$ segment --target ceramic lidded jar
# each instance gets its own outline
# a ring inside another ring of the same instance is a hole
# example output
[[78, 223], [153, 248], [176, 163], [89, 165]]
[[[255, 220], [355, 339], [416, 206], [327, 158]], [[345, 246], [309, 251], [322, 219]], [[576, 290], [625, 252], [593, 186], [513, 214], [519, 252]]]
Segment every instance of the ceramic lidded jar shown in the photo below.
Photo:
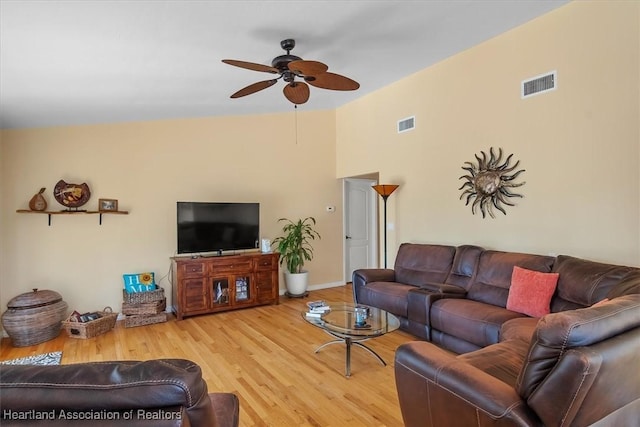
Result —
[[2, 316], [2, 324], [5, 330], [10, 337], [14, 346], [20, 347], [38, 344], [56, 338], [61, 330], [62, 322], [66, 316], [68, 306], [60, 294], [54, 291], [33, 289], [33, 291], [16, 296], [7, 303], [8, 308]]

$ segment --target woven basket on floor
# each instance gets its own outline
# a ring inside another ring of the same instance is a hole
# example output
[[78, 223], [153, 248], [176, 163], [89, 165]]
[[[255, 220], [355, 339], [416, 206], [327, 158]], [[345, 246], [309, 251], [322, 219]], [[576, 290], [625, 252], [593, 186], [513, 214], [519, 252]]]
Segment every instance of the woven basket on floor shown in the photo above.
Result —
[[2, 314], [2, 326], [11, 338], [13, 346], [20, 347], [38, 344], [56, 338], [61, 332], [61, 323], [65, 318], [68, 306], [60, 294], [54, 291], [33, 289], [33, 292], [21, 294], [10, 300], [7, 304], [8, 309]]
[[165, 297], [163, 288], [158, 287], [158, 289], [151, 291], [138, 292], [134, 293], [129, 293], [123, 289], [123, 303], [134, 304], [148, 303], [163, 300]]
[[164, 312], [153, 315], [144, 315], [130, 316], [126, 316], [124, 321], [126, 328], [141, 326], [159, 323], [166, 322], [167, 320], [167, 313]]
[[107, 307], [102, 311], [97, 312], [101, 317], [95, 320], [87, 322], [80, 322], [68, 320], [62, 322], [62, 326], [68, 333], [69, 337], [83, 339], [93, 338], [94, 337], [106, 333], [114, 327], [117, 319], [118, 313], [114, 313], [111, 307]]
[[135, 304], [123, 303], [122, 306], [122, 314], [127, 315], [145, 315], [156, 314], [160, 313], [164, 311], [166, 307], [166, 298], [163, 298], [162, 300], [151, 302]]

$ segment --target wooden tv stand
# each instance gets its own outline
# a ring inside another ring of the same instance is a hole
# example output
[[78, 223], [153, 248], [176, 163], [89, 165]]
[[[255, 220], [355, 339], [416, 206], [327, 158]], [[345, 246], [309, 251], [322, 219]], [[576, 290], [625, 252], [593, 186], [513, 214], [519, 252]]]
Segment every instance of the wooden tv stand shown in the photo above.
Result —
[[246, 254], [191, 258], [183, 257], [173, 257], [171, 272], [172, 281], [173, 309], [179, 321], [188, 316], [212, 313], [267, 304], [277, 304], [279, 300], [278, 262], [279, 253], [250, 253]]

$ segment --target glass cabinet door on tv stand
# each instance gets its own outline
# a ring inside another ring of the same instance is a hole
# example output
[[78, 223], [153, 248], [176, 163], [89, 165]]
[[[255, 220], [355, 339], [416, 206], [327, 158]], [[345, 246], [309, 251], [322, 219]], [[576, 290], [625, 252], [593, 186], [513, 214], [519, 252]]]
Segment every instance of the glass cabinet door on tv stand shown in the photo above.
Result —
[[211, 307], [221, 307], [228, 306], [230, 302], [229, 293], [229, 282], [227, 277], [222, 278], [213, 278], [211, 282], [212, 284], [212, 289], [210, 293], [211, 297]]
[[226, 307], [233, 303], [235, 305], [249, 303], [253, 302], [253, 297], [254, 293], [252, 287], [253, 281], [251, 275], [233, 275], [220, 278], [212, 278], [211, 305], [212, 308], [221, 307]]
[[235, 290], [234, 295], [236, 303], [246, 302], [250, 302], [252, 300], [253, 292], [251, 288], [252, 282], [251, 277], [247, 275], [248, 276], [235, 276]]

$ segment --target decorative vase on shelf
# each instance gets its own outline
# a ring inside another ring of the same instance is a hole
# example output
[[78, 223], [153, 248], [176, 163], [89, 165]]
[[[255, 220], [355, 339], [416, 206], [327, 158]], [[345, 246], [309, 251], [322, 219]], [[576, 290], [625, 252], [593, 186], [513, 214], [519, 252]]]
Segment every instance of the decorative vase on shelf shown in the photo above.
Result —
[[42, 195], [46, 188], [42, 187], [39, 192], [33, 196], [29, 202], [29, 206], [30, 210], [37, 211], [42, 211], [46, 210], [47, 206], [47, 203], [43, 195]]

